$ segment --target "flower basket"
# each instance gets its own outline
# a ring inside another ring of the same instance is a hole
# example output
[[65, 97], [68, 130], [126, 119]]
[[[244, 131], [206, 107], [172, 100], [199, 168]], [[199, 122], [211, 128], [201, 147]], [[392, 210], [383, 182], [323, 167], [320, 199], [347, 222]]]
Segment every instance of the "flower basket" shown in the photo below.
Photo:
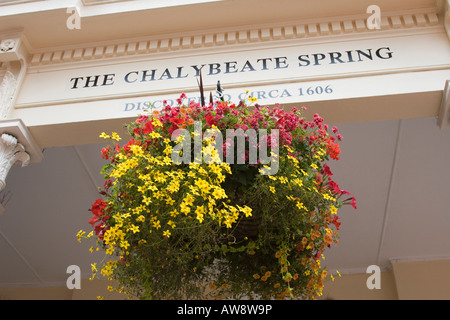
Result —
[[98, 248], [105, 251], [107, 259], [100, 265], [93, 264], [93, 278], [99, 273], [116, 282], [119, 286], [109, 289], [123, 291], [141, 299], [242, 298], [290, 298], [311, 299], [321, 295], [325, 276], [333, 277], [321, 264], [325, 249], [338, 242], [339, 218], [336, 211], [347, 203], [355, 207], [355, 200], [332, 179], [332, 173], [326, 162], [330, 159], [338, 160], [340, 152], [338, 141], [342, 138], [336, 128], [329, 129], [317, 113], [312, 121], [306, 121], [296, 107], [287, 112], [279, 107], [268, 108], [242, 101], [238, 104], [218, 101], [205, 106], [194, 102], [183, 104], [186, 97], [182, 94], [176, 107], [167, 105], [161, 110], [149, 110], [127, 126], [131, 139], [119, 145], [120, 137], [116, 133], [100, 135], [114, 142], [102, 150], [102, 157], [108, 162], [101, 171], [105, 178], [105, 184], [99, 193], [103, 196], [92, 205], [92, 232], [79, 231], [77, 239], [96, 237]]

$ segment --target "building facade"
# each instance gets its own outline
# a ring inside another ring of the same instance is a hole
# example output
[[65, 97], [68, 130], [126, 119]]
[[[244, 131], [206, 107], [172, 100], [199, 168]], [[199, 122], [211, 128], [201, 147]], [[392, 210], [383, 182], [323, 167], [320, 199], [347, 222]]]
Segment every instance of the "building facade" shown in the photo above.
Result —
[[[161, 108], [164, 100], [173, 104], [183, 91], [192, 100], [199, 101], [198, 79], [201, 71], [206, 92], [216, 96], [216, 84], [220, 81], [226, 100], [239, 101], [248, 92], [258, 99], [258, 104], [288, 108], [306, 106], [305, 117], [318, 113], [329, 123], [338, 126], [343, 136], [341, 161], [331, 164], [344, 188], [352, 191], [358, 201], [358, 211], [342, 209], [341, 241], [325, 259], [328, 269], [340, 271], [342, 277], [326, 284], [323, 298], [340, 299], [450, 299], [450, 227], [447, 185], [450, 175], [448, 165], [450, 158], [450, 13], [448, 0], [342, 1], [272, 0], [63, 0], [0, 0], [0, 179], [2, 212], [0, 216], [0, 299], [89, 299], [101, 295], [114, 299], [121, 296], [108, 296], [101, 281], [89, 281], [91, 260], [98, 257], [76, 241], [76, 231], [87, 228], [90, 204], [98, 197], [97, 187], [104, 185], [99, 174], [102, 164], [100, 132], [123, 132], [123, 126], [150, 107]], [[68, 268], [72, 264], [80, 267], [82, 280], [81, 289], [67, 289]]]

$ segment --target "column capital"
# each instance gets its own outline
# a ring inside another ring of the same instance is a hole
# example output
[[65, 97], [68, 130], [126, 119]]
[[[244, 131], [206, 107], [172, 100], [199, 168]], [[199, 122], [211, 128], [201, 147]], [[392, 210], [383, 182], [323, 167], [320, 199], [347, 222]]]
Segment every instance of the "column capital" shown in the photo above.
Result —
[[12, 166], [19, 163], [22, 167], [27, 165], [32, 162], [41, 162], [43, 159], [43, 155], [41, 149], [36, 143], [26, 127], [21, 120], [4, 120], [0, 122], [0, 191], [4, 189], [6, 185], [6, 178]]
[[0, 62], [4, 62], [21, 61], [26, 62], [28, 59], [27, 41], [22, 32], [9, 32], [0, 34]]
[[6, 185], [6, 178], [8, 174], [11, 167], [16, 164], [21, 163], [22, 167], [28, 165], [30, 161], [30, 156], [25, 150], [24, 146], [18, 142], [18, 141], [14, 136], [4, 133], [0, 137], [0, 190], [4, 189]]

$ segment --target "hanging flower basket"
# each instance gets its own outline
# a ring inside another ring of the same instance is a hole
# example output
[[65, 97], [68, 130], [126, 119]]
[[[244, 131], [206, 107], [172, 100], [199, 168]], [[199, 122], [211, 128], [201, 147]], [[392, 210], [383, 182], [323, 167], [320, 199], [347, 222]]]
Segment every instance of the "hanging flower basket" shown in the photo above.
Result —
[[93, 264], [93, 278], [99, 273], [119, 284], [117, 289], [142, 299], [239, 298], [294, 298], [311, 299], [321, 294], [327, 271], [321, 263], [325, 249], [338, 242], [339, 218], [336, 211], [345, 204], [355, 205], [355, 199], [338, 187], [326, 162], [330, 159], [338, 160], [340, 152], [338, 142], [341, 138], [336, 128], [329, 129], [320, 116], [314, 115], [313, 121], [306, 121], [296, 107], [287, 112], [278, 107], [249, 106], [245, 101], [235, 104], [219, 101], [204, 106], [193, 102], [183, 104], [186, 95], [182, 94], [176, 107], [166, 105], [162, 111], [150, 110], [127, 126], [131, 139], [119, 146], [120, 137], [115, 133], [109, 134], [102, 133], [101, 137], [114, 140], [112, 144], [102, 149], [102, 157], [108, 161], [102, 171], [106, 182], [101, 191], [102, 198], [95, 201], [91, 208], [93, 232], [80, 231], [77, 239], [96, 237], [98, 248], [105, 251], [107, 258], [102, 265]]

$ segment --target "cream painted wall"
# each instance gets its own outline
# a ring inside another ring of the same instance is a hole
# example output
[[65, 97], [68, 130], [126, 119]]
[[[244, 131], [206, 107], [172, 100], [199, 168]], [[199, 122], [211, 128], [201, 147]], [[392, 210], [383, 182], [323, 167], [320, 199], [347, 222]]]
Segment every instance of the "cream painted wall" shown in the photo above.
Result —
[[[106, 288], [109, 284], [106, 280], [97, 280], [91, 281], [87, 279], [83, 279], [81, 283], [81, 290], [75, 290], [71, 291], [64, 287], [46, 287], [24, 288], [0, 288], [0, 299], [5, 300], [32, 300], [36, 299], [43, 300], [96, 300], [98, 296], [102, 296], [106, 300], [124, 300], [128, 299], [125, 294], [113, 293], [109, 292]], [[325, 284], [323, 295], [320, 300], [328, 299], [337, 300], [397, 300], [397, 295], [394, 276], [392, 272], [382, 272], [381, 277], [381, 290], [376, 289], [370, 290], [366, 287], [366, 281], [370, 274], [354, 274], [344, 275], [340, 278], [337, 278], [333, 281], [329, 280]]]
[[[323, 295], [319, 300], [417, 300], [450, 300], [450, 260], [438, 260], [434, 261], [392, 262], [392, 270], [381, 273], [381, 289], [367, 289], [366, 281], [371, 274], [360, 273], [356, 274], [347, 274], [337, 277], [333, 282], [329, 279], [325, 283]], [[53, 287], [0, 288], [0, 300], [96, 300], [98, 296], [102, 296], [105, 300], [124, 300], [128, 297], [123, 294], [109, 292], [106, 288], [110, 283], [105, 280], [94, 280], [82, 279], [80, 290], [68, 290], [65, 286]]]
[[[321, 300], [423, 300], [450, 300], [450, 260], [433, 260], [426, 261], [393, 262], [391, 270], [380, 273], [381, 289], [368, 289], [366, 283], [371, 273], [345, 274], [340, 277], [336, 277], [334, 281], [326, 280]], [[112, 293], [106, 289], [110, 282], [99, 279], [94, 280], [82, 279], [80, 290], [69, 290], [65, 286], [41, 287], [0, 288], [0, 300], [96, 300], [99, 295], [106, 300], [125, 300], [128, 296], [116, 292]]]
[[450, 260], [439, 260], [437, 261], [425, 261], [399, 262], [393, 263], [393, 272], [395, 275], [395, 280], [398, 291], [398, 296], [400, 300], [450, 300]]
[[395, 284], [395, 280], [392, 272], [382, 272], [380, 277], [381, 281], [381, 289], [367, 289], [366, 282], [370, 275], [371, 274], [352, 274], [344, 275], [340, 278], [336, 278], [334, 281], [328, 280], [325, 284], [322, 299], [343, 300], [397, 300], [397, 292]]

